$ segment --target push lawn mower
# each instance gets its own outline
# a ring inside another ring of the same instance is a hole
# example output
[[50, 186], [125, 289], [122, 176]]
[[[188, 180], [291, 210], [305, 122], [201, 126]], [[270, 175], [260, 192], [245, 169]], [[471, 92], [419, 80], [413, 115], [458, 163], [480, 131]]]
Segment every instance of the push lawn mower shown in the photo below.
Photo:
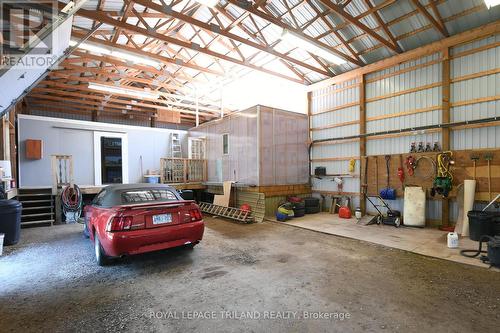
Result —
[[[384, 200], [381, 196], [378, 195], [374, 196], [370, 196], [365, 193], [365, 197], [376, 210], [377, 210], [378, 214], [369, 224], [374, 224], [374, 223], [378, 224], [391, 225], [397, 227], [401, 226], [401, 212], [396, 210], [392, 210], [388, 204]], [[376, 198], [383, 204], [379, 205], [374, 203], [370, 198]], [[387, 214], [385, 215], [381, 212], [380, 207], [387, 208]]]

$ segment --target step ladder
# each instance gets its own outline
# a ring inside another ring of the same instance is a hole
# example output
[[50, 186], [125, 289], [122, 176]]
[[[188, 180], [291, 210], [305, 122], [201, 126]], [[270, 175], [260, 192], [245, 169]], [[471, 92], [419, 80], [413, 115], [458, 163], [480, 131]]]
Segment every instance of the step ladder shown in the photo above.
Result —
[[171, 141], [171, 157], [178, 158], [182, 158], [182, 149], [180, 140], [179, 133], [171, 133], [170, 137]]
[[252, 215], [251, 211], [243, 210], [237, 208], [220, 206], [209, 203], [203, 202], [199, 202], [199, 206], [202, 212], [209, 214], [227, 218], [239, 221], [246, 223], [251, 223], [255, 221]]
[[17, 199], [22, 204], [21, 227], [39, 225], [51, 226], [55, 223], [54, 215], [55, 217], [54, 206], [54, 197], [52, 196], [52, 192], [50, 188], [42, 188], [38, 189], [19, 189]]

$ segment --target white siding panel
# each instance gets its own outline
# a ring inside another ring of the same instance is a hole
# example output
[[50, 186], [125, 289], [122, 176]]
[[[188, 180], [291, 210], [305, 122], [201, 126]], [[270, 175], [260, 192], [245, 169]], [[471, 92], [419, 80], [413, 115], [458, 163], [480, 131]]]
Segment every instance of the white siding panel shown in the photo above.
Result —
[[491, 126], [493, 127], [474, 128], [464, 129], [452, 131], [451, 142], [451, 148], [455, 150], [481, 149], [484, 148], [496, 148], [500, 147], [500, 126]]
[[409, 152], [412, 141], [418, 143], [423, 141], [424, 145], [428, 142], [432, 144], [435, 142], [441, 142], [441, 133], [437, 132], [433, 133], [420, 134], [397, 137], [385, 138], [381, 139], [367, 140], [366, 151], [367, 149], [367, 155], [374, 155], [397, 154], [405, 153]]

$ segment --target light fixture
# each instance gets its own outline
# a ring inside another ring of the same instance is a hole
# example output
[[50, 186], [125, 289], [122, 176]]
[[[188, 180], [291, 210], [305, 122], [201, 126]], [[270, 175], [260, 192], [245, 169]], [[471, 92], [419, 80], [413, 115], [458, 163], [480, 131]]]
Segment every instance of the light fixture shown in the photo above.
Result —
[[219, 0], [194, 0], [197, 2], [203, 5], [210, 7], [214, 7], [218, 4]]
[[[141, 56], [134, 54], [130, 52], [119, 50], [113, 47], [108, 47], [102, 46], [92, 43], [84, 42], [79, 44], [78, 48], [92, 52], [99, 53], [103, 55], [111, 56], [125, 60], [135, 63], [149, 65], [155, 67], [161, 67], [161, 62], [151, 59], [149, 59], [145, 56]], [[75, 40], [70, 40], [70, 46], [74, 47], [79, 43]]]
[[346, 60], [336, 55], [332, 52], [326, 48], [322, 46], [312, 42], [299, 35], [294, 32], [287, 29], [283, 29], [281, 39], [286, 41], [304, 50], [312, 53], [334, 64], [338, 65], [343, 64], [347, 62]]
[[108, 85], [93, 83], [89, 83], [88, 88], [90, 89], [117, 94], [128, 95], [134, 97], [140, 98], [157, 99], [159, 98], [159, 94], [146, 91], [144, 91], [122, 88], [124, 87], [115, 87]]
[[500, 0], [484, 0], [485, 4], [486, 5], [488, 9], [495, 6], [500, 5]]

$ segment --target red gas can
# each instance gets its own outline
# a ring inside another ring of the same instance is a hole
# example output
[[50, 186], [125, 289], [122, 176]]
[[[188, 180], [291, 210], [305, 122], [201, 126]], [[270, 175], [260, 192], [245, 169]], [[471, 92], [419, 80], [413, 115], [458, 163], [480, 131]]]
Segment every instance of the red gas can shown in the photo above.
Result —
[[339, 208], [339, 212], [338, 213], [340, 218], [344, 218], [349, 219], [351, 218], [351, 213], [350, 209], [346, 206], [343, 206]]

